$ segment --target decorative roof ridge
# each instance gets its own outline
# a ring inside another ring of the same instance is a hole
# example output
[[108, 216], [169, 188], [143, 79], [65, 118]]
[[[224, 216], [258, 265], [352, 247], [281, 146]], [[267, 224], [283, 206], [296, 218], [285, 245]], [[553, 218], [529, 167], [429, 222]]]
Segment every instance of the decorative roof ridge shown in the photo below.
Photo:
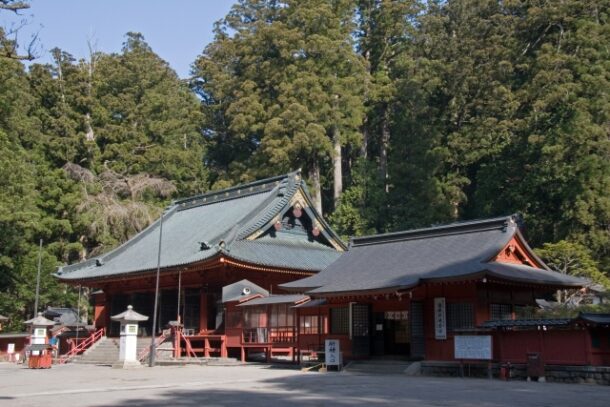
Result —
[[280, 245], [300, 247], [307, 247], [308, 249], [322, 251], [335, 252], [340, 253], [331, 247], [324, 244], [301, 240], [289, 240], [281, 239], [277, 240], [262, 238], [264, 239], [258, 238], [260, 239], [248, 240], [240, 240], [239, 243], [265, 245], [271, 246], [276, 245]]
[[174, 202], [180, 209], [178, 210], [183, 210], [198, 206], [205, 205], [252, 195], [271, 191], [280, 183], [285, 182], [293, 176], [300, 173], [299, 170], [286, 174], [267, 178], [218, 190], [209, 191], [205, 193], [189, 197], [179, 199]]
[[300, 170], [287, 174], [284, 181], [287, 185], [280, 200], [272, 207], [268, 209], [268, 206], [272, 203], [275, 196], [271, 197], [263, 202], [256, 208], [256, 212], [260, 213], [267, 209], [261, 216], [256, 219], [256, 221], [251, 220], [243, 225], [243, 227], [237, 234], [234, 240], [238, 241], [245, 239], [253, 233], [262, 228], [274, 219], [273, 218], [279, 214], [282, 208], [288, 204], [296, 192], [299, 185], [303, 182], [300, 176]]
[[305, 208], [309, 212], [311, 207], [315, 213], [315, 217], [322, 227], [322, 234], [329, 240], [334, 240], [343, 250], [347, 250], [348, 246], [334, 230], [328, 223], [322, 215], [315, 210], [315, 206], [312, 200], [306, 183], [302, 181], [300, 186], [303, 188], [303, 192], [304, 198], [307, 202], [308, 206], [309, 207]]
[[404, 231], [394, 232], [377, 235], [354, 237], [350, 239], [350, 247], [380, 244], [440, 237], [468, 233], [473, 233], [492, 230], [502, 230], [506, 232], [510, 227], [513, 232], [518, 230], [517, 224], [519, 217], [517, 214], [508, 216], [451, 223], [443, 225], [434, 226], [427, 228], [421, 228]]

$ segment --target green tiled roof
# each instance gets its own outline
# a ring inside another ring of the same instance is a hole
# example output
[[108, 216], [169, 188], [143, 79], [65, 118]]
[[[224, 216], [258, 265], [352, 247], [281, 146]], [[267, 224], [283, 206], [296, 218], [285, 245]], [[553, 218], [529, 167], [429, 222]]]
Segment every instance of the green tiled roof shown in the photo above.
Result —
[[[314, 240], [311, 235], [303, 234], [269, 233], [275, 219], [289, 210], [292, 197], [299, 191], [308, 199], [308, 191], [298, 171], [279, 177], [269, 178], [255, 182], [176, 201], [166, 211], [163, 218], [163, 231], [161, 261], [162, 268], [191, 264], [221, 255], [260, 265], [310, 271], [320, 271], [341, 255], [330, 243], [332, 241], [344, 248], [343, 243], [318, 214], [314, 213], [316, 219], [323, 227], [322, 233]], [[63, 280], [86, 280], [106, 278], [126, 274], [156, 270], [160, 221], [158, 220], [119, 247], [105, 254], [78, 264], [61, 267], [56, 276]], [[261, 236], [255, 240], [246, 240], [256, 232]]]

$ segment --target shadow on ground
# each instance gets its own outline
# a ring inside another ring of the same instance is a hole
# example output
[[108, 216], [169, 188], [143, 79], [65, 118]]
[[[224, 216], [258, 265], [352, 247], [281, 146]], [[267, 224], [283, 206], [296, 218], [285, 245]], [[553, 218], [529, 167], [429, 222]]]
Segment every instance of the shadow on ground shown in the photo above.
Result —
[[131, 398], [107, 406], [127, 405], [136, 407], [143, 406], [255, 406], [278, 407], [287, 405], [302, 406], [363, 406], [394, 405], [423, 407], [434, 406], [530, 407], [553, 407], [578, 405], [579, 393], [587, 389], [587, 407], [607, 406], [607, 388], [586, 387], [569, 385], [490, 381], [474, 379], [447, 379], [370, 376], [354, 376], [343, 374], [322, 375], [312, 374], [272, 379], [250, 384], [250, 388], [245, 388], [237, 382], [232, 389], [230, 382], [220, 388], [184, 389], [167, 390], [145, 399]]

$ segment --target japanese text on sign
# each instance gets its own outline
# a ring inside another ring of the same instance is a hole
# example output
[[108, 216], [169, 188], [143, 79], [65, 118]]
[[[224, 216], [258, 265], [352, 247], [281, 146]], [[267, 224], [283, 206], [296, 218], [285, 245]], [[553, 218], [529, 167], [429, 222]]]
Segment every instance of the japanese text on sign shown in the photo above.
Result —
[[446, 309], [445, 298], [442, 297], [438, 298], [434, 298], [434, 317], [435, 335], [435, 339], [447, 339]]
[[341, 364], [340, 345], [339, 340], [327, 339], [325, 342], [325, 362], [327, 366], [340, 366]]

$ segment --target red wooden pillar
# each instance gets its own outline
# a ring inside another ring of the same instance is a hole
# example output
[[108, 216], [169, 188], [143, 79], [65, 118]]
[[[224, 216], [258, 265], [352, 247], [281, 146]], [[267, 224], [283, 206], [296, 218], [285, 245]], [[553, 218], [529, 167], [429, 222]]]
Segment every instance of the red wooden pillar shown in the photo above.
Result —
[[108, 313], [106, 304], [110, 304], [107, 300], [106, 295], [102, 292], [97, 292], [93, 294], [94, 306], [94, 325], [96, 329], [103, 328], [107, 327], [106, 321], [106, 317]]
[[226, 336], [223, 335], [221, 338], [221, 356], [222, 358], [226, 358], [228, 357], [228, 353], [226, 343]]
[[202, 291], [200, 295], [200, 299], [199, 322], [199, 331], [207, 331], [208, 327], [208, 296], [206, 292]]
[[179, 359], [182, 355], [181, 342], [181, 328], [178, 326], [174, 326], [173, 328], [172, 326], [174, 342], [173, 348], [174, 346], [174, 357]]

